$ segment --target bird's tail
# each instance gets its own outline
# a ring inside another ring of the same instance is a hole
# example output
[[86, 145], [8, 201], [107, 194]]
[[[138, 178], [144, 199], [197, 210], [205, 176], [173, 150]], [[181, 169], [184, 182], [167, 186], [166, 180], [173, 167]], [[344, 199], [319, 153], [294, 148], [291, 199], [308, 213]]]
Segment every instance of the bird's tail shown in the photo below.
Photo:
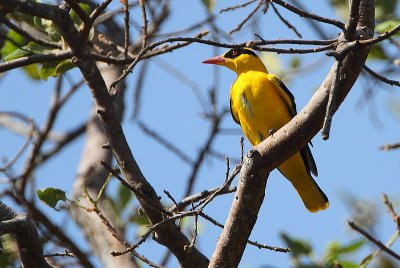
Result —
[[281, 164], [278, 168], [283, 175], [289, 180], [297, 191], [307, 209], [311, 212], [315, 212], [326, 209], [329, 205], [328, 199], [311, 176], [304, 163], [301, 157], [300, 153], [297, 153]]
[[314, 180], [309, 174], [307, 179], [302, 179], [301, 183], [297, 183], [294, 180], [292, 183], [296, 189], [302, 200], [307, 209], [311, 212], [317, 212], [325, 209], [329, 207], [329, 202], [327, 197]]

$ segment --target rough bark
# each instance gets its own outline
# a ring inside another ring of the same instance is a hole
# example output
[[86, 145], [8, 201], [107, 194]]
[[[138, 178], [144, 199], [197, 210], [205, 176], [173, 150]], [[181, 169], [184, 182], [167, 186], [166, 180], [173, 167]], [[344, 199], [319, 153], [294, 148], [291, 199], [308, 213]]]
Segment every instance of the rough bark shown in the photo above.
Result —
[[[285, 160], [305, 146], [321, 128], [323, 123], [330, 89], [332, 88], [337, 69], [334, 64], [324, 81], [305, 108], [285, 126], [254, 148], [246, 157], [239, 177], [238, 188], [224, 229], [219, 238], [217, 245], [210, 262], [210, 267], [238, 267], [248, 239], [257, 219], [257, 215], [263, 201], [267, 174]], [[343, 58], [339, 81], [335, 112], [343, 101], [357, 79], [369, 52], [369, 47], [357, 47]], [[371, 37], [374, 27], [374, 0], [362, 0], [360, 4], [359, 13], [358, 27], [364, 29], [364, 34], [363, 38]], [[339, 44], [336, 51], [341, 53], [346, 46], [346, 42]], [[344, 33], [340, 39], [344, 38]]]
[[[147, 215], [151, 223], [155, 224], [161, 221], [165, 218], [164, 209], [154, 189], [146, 179], [142, 173], [136, 161], [128, 144], [116, 112], [113, 98], [109, 93], [104, 80], [87, 46], [82, 45], [81, 36], [75, 27], [68, 13], [59, 7], [30, 1], [20, 0], [0, 0], [0, 6], [7, 6], [10, 10], [16, 11], [43, 18], [53, 21], [58, 28], [60, 33], [71, 50], [73, 55], [72, 60], [77, 65], [85, 80], [94, 100], [99, 118], [108, 142], [117, 161], [123, 176], [126, 180], [135, 190], [137, 194], [137, 198]], [[172, 222], [167, 222], [157, 229], [155, 233], [154, 239], [169, 249], [176, 257], [182, 267], [207, 267], [209, 260], [195, 247], [190, 247], [190, 241], [180, 230], [178, 226]]]
[[[93, 198], [97, 196], [108, 175], [108, 174], [99, 162], [104, 161], [111, 165], [112, 157], [112, 151], [108, 149], [103, 149], [102, 146], [108, 143], [107, 138], [104, 134], [103, 130], [94, 110], [92, 111], [92, 119], [88, 122], [86, 132], [86, 139], [73, 188], [74, 199], [79, 199], [80, 205], [90, 208], [92, 206], [84, 196], [83, 191], [85, 186], [89, 195]], [[75, 222], [79, 225], [94, 253], [100, 260], [103, 267], [138, 267], [136, 263], [130, 254], [126, 254], [118, 257], [113, 257], [110, 253], [113, 251], [123, 251], [126, 247], [114, 237], [107, 227], [95, 213], [90, 213], [78, 207], [73, 206], [69, 209]], [[122, 71], [120, 67], [109, 67], [107, 68], [102, 68], [102, 75], [108, 84], [118, 77]], [[102, 199], [98, 204], [99, 208], [104, 216], [114, 228], [118, 231], [113, 215], [109, 213], [107, 209], [102, 209]], [[120, 107], [118, 117], [121, 118], [123, 111], [123, 94], [120, 94], [116, 102], [117, 106]], [[122, 93], [125, 85], [121, 83], [118, 88]]]
[[13, 210], [0, 201], [0, 236], [8, 233], [13, 235], [16, 239], [22, 267], [33, 268], [46, 268], [53, 267], [48, 264], [43, 256], [43, 248], [36, 228], [31, 220], [26, 216], [21, 215], [17, 215]]

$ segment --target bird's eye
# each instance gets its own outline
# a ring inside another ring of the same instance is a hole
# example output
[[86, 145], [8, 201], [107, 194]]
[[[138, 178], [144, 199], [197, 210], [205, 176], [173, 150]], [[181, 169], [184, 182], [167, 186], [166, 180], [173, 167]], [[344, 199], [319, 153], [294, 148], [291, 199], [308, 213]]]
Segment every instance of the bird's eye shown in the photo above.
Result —
[[237, 56], [238, 54], [238, 50], [232, 50], [232, 56]]

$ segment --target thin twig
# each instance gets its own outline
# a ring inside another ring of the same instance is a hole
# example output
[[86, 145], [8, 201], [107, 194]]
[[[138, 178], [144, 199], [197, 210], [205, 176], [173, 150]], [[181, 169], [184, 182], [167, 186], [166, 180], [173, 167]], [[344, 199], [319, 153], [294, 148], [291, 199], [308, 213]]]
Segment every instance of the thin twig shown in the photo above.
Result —
[[206, 157], [206, 156], [211, 149], [211, 146], [217, 135], [219, 131], [220, 122], [221, 122], [223, 117], [225, 113], [221, 113], [223, 114], [215, 114], [211, 115], [212, 125], [211, 124], [211, 129], [207, 138], [203, 146], [197, 156], [197, 158], [194, 162], [194, 164], [192, 168], [192, 170], [187, 180], [188, 183], [186, 189], [184, 193], [184, 196], [189, 196], [192, 192], [198, 173], [203, 162]]
[[388, 211], [397, 227], [398, 232], [400, 233], [400, 216], [395, 212], [392, 204], [389, 200], [386, 194], [383, 193], [382, 196], [384, 203], [386, 206], [388, 210]]
[[104, 161], [101, 161], [101, 165], [108, 171], [116, 178], [126, 187], [138, 197], [139, 197], [145, 200], [154, 208], [158, 210], [166, 215], [172, 215], [172, 213], [168, 211], [154, 203], [154, 201], [153, 201], [127, 183], [108, 163]]
[[372, 76], [377, 79], [381, 81], [390, 85], [400, 87], [400, 81], [388, 79], [388, 78], [377, 73], [371, 69], [366, 65], [363, 66], [363, 67], [365, 71]]
[[170, 200], [174, 203], [175, 207], [178, 207], [178, 204], [171, 194], [166, 190], [164, 190], [164, 192]]
[[72, 57], [72, 53], [70, 49], [67, 49], [67, 50], [55, 53], [39, 54], [35, 54], [15, 59], [0, 63], [0, 73], [4, 72], [21, 67], [36, 63], [42, 63], [67, 59]]
[[[192, 239], [188, 247], [189, 251], [193, 246], [194, 248], [196, 241], [198, 234], [198, 214], [195, 214], [194, 217], [194, 226]], [[193, 206], [192, 204], [192, 209], [194, 209]]]
[[[208, 33], [207, 31], [203, 31], [195, 37], [171, 37], [158, 41], [147, 46], [144, 51], [140, 52], [136, 55], [128, 53], [129, 58], [110, 56], [109, 55], [105, 56], [92, 51], [92, 55], [96, 60], [111, 64], [120, 65], [132, 64], [126, 69], [125, 73], [118, 78], [111, 87], [115, 86], [121, 80], [125, 78], [133, 67], [137, 64], [138, 60], [137, 59], [138, 55], [142, 59], [146, 59], [178, 49], [191, 43], [198, 43], [205, 44], [216, 47], [229, 48], [237, 48], [249, 46], [256, 50], [274, 52], [284, 54], [299, 54], [314, 53], [329, 50], [337, 46], [337, 38], [324, 40], [309, 40], [287, 39], [249, 41], [244, 43], [233, 44], [229, 43], [219, 42], [212, 40], [200, 39]], [[286, 49], [265, 47], [260, 47], [266, 45], [275, 45], [278, 44], [286, 44], [309, 45], [320, 45], [320, 47], [308, 49], [300, 49], [290, 48]], [[120, 52], [124, 53], [124, 48], [113, 44]], [[181, 42], [180, 41], [184, 43], [178, 43], [172, 46], [165, 45], [167, 43]], [[155, 47], [163, 45], [165, 46], [158, 49], [154, 49]], [[152, 50], [149, 52], [146, 50]]]
[[46, 258], [51, 257], [75, 257], [73, 253], [68, 251], [67, 249], [64, 249], [64, 252], [58, 252], [50, 254], [46, 254], [42, 255]]
[[136, 54], [134, 59], [130, 64], [116, 80], [110, 85], [110, 89], [115, 88], [117, 84], [123, 80], [133, 69], [140, 60], [144, 57], [147, 52], [163, 44], [172, 42], [183, 41], [187, 41], [186, 44], [182, 44], [180, 45], [185, 45], [189, 44], [194, 41], [191, 40], [201, 40], [202, 37], [208, 34], [208, 31], [202, 31], [202, 32], [196, 35], [196, 37], [190, 38], [179, 38], [173, 37], [164, 39], [153, 43], [148, 45], [144, 48], [140, 50], [140, 51], [137, 55]]
[[273, 2], [271, 2], [271, 5], [276, 14], [279, 18], [289, 29], [293, 30], [296, 35], [300, 38], [302, 38], [302, 35], [298, 32], [296, 28], [283, 17], [275, 6]]
[[96, 20], [99, 16], [107, 7], [111, 2], [113, 0], [106, 0], [96, 7], [88, 17], [88, 20], [81, 20], [84, 22], [82, 27], [80, 35], [81, 33], [82, 40], [86, 40], [89, 34], [91, 29], [95, 23]]
[[240, 155], [241, 155], [240, 159], [240, 163], [242, 164], [244, 159], [244, 138], [245, 137], [241, 136], [240, 141]]
[[34, 219], [37, 223], [37, 225], [44, 226], [47, 232], [52, 234], [52, 238], [56, 238], [62, 245], [71, 250], [80, 262], [82, 267], [90, 268], [94, 267], [90, 261], [87, 256], [64, 232], [48, 218], [48, 216], [43, 213], [38, 209], [32, 201], [28, 201], [22, 193], [17, 191], [16, 193], [8, 193], [9, 196], [19, 204], [25, 207], [32, 219]]
[[235, 168], [229, 176], [225, 181], [223, 185], [219, 187], [216, 191], [211, 193], [208, 197], [200, 202], [197, 206], [201, 212], [216, 196], [220, 195], [224, 190], [225, 190], [229, 187], [235, 177], [239, 174], [242, 167], [241, 163], [240, 165], [235, 166]]
[[94, 24], [97, 19], [98, 18], [99, 18], [96, 24], [99, 23], [103, 23], [104, 21], [105, 20], [101, 20], [99, 17], [107, 7], [112, 1], [113, 0], [105, 0], [90, 14], [90, 18], [93, 24]]
[[0, 12], [0, 22], [4, 23], [5, 25], [19, 34], [25, 38], [30, 41], [36, 42], [38, 44], [49, 47], [54, 48], [61, 48], [61, 45], [57, 43], [53, 42], [41, 38], [35, 37], [37, 36], [32, 35], [11, 22], [10, 20], [6, 19], [5, 15], [4, 14]]
[[[202, 192], [194, 194], [183, 199], [177, 204], [168, 209], [170, 210], [168, 211], [174, 212], [183, 210], [185, 207], [189, 206], [189, 205], [204, 199], [220, 189], [220, 187], [217, 187], [209, 190], [203, 190]], [[236, 191], [236, 187], [229, 187], [219, 192], [219, 195], [231, 193]]]
[[145, 79], [147, 70], [148, 70], [149, 61], [144, 61], [140, 68], [138, 76], [137, 75], [135, 86], [133, 100], [133, 110], [131, 118], [134, 122], [138, 118], [141, 108], [142, 93], [144, 88], [143, 86]]
[[239, 23], [236, 27], [228, 32], [228, 34], [231, 34], [235, 32], [240, 30], [245, 23], [259, 10], [261, 6], [264, 2], [264, 0], [259, 0], [259, 2], [257, 6]]
[[336, 109], [336, 99], [337, 93], [339, 89], [340, 77], [340, 68], [341, 70], [342, 61], [338, 60], [337, 59], [335, 63], [336, 67], [335, 76], [333, 80], [332, 84], [329, 89], [329, 96], [323, 125], [321, 135], [322, 133], [322, 138], [325, 140], [329, 139], [331, 124], [334, 112]]
[[369, 46], [380, 42], [384, 40], [389, 38], [400, 31], [400, 24], [391, 29], [391, 30], [385, 32], [374, 38], [363, 40], [359, 40], [359, 45], [364, 46]]
[[387, 144], [384, 145], [378, 148], [381, 150], [387, 151], [395, 149], [400, 149], [400, 141], [399, 143]]
[[[35, 127], [32, 119], [27, 119], [31, 121], [28, 133], [28, 136], [26, 140], [23, 145], [11, 159], [2, 167], [0, 167], [0, 172], [4, 172], [10, 169], [14, 164], [21, 156], [23, 153], [28, 147], [31, 142], [34, 135]], [[0, 115], [2, 114], [4, 113], [0, 113]]]
[[167, 62], [159, 58], [155, 58], [152, 62], [153, 62], [161, 67], [163, 71], [164, 71], [169, 74], [175, 78], [180, 82], [190, 88], [198, 101], [204, 112], [206, 112], [208, 109], [205, 98], [204, 98], [202, 94], [202, 90], [198, 84], [187, 76], [186, 74], [181, 71], [172, 64], [170, 64]]
[[27, 182], [31, 174], [36, 166], [36, 159], [39, 154], [42, 147], [46, 140], [48, 135], [52, 129], [59, 112], [60, 108], [60, 103], [59, 103], [62, 85], [63, 76], [60, 76], [57, 81], [51, 103], [51, 107], [45, 125], [43, 129], [39, 135], [29, 157], [27, 161], [27, 165], [25, 166], [21, 176], [21, 184], [20, 188], [22, 193], [24, 193]]
[[140, 8], [141, 8], [142, 18], [142, 25], [143, 23], [142, 30], [142, 50], [147, 44], [147, 24], [148, 24], [146, 11], [145, 2], [144, 0], [139, 0]]
[[240, 8], [246, 7], [248, 5], [253, 3], [258, 0], [251, 0], [247, 2], [244, 2], [246, 3], [236, 5], [221, 9], [219, 12], [220, 13], [222, 13], [228, 11], [234, 10]]
[[[251, 245], [255, 246], [260, 249], [262, 248], [278, 252], [282, 252], [285, 253], [290, 252], [292, 251], [288, 248], [275, 247], [264, 244], [261, 244], [257, 242], [249, 240], [247, 240], [247, 243]], [[217, 227], [224, 228], [224, 225], [220, 223], [203, 212], [201, 211], [199, 214], [199, 216], [203, 217], [203, 218], [217, 226]]]
[[172, 222], [183, 218], [186, 217], [193, 216], [199, 212], [197, 211], [189, 211], [187, 212], [186, 212], [169, 217], [151, 226], [147, 232], [134, 244], [133, 244], [125, 250], [120, 252], [116, 252], [116, 251], [111, 252], [111, 255], [116, 256], [120, 256], [132, 251], [133, 250], [137, 248], [146, 241], [147, 238], [154, 232], [164, 224], [168, 222]]
[[145, 126], [144, 122], [140, 121], [138, 124], [139, 128], [146, 134], [150, 137], [154, 139], [162, 145], [173, 153], [179, 158], [186, 163], [190, 165], [194, 165], [194, 161], [187, 155], [182, 151], [181, 152], [180, 148], [174, 145], [159, 134], [152, 130], [146, 125]]
[[[95, 212], [106, 227], [113, 237], [117, 239], [121, 244], [129, 248], [129, 244], [118, 232], [111, 224], [109, 221], [103, 214], [100, 210], [97, 205], [97, 202], [93, 198], [89, 196], [88, 192], [86, 192], [86, 195], [88, 200], [91, 204], [94, 207], [85, 209], [89, 212]], [[147, 264], [151, 267], [155, 267], [160, 268], [162, 267], [154, 263], [142, 255], [138, 253], [134, 250], [131, 250], [130, 253], [139, 259]]]
[[225, 181], [228, 181], [229, 177], [230, 169], [230, 161], [228, 157], [225, 157], [226, 163], [226, 168]]
[[40, 152], [36, 159], [36, 165], [40, 165], [41, 164], [52, 157], [54, 155], [64, 149], [66, 145], [70, 144], [73, 141], [84, 133], [86, 129], [86, 122], [85, 122], [75, 128], [66, 134], [62, 140], [58, 141], [58, 143], [53, 147], [44, 152]]
[[[318, 21], [312, 20], [306, 20], [306, 22], [310, 24], [311, 27], [318, 36], [323, 39], [327, 39], [328, 37], [328, 36], [322, 28], [319, 22]], [[291, 3], [298, 8], [306, 12], [308, 12], [306, 8], [301, 1], [291, 0]]]
[[[124, 5], [124, 55], [126, 60], [128, 58], [129, 42], [130, 37], [129, 36], [130, 31], [129, 24], [129, 19], [130, 13], [129, 11], [128, 0], [123, 0], [125, 1], [122, 1]], [[140, 0], [141, 5], [143, 1], [144, 0]], [[143, 43], [142, 44], [143, 46]]]
[[352, 221], [348, 221], [349, 226], [354, 230], [358, 232], [368, 239], [370, 241], [380, 248], [380, 249], [384, 251], [391, 256], [400, 261], [400, 256], [396, 253], [384, 245], [383, 243], [376, 239], [366, 231], [364, 230], [353, 222]]
[[343, 30], [345, 30], [345, 24], [337, 20], [335, 20], [320, 16], [313, 13], [310, 13], [293, 6], [286, 2], [282, 0], [270, 0], [273, 2], [280, 5], [296, 14], [300, 15], [299, 16], [308, 18], [325, 23], [333, 25]]
[[73, 0], [65, 0], [65, 1], [77, 15], [81, 20], [84, 24], [90, 24], [90, 18], [86, 13], [79, 5], [77, 1]]

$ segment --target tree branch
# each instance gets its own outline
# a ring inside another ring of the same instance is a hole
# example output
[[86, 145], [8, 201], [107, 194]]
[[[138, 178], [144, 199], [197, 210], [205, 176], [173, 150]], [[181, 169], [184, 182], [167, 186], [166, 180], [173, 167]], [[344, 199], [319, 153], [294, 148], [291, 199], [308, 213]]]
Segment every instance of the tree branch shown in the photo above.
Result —
[[299, 16], [304, 17], [318, 21], [329, 24], [333, 25], [343, 30], [345, 30], [345, 26], [342, 22], [335, 20], [319, 16], [313, 13], [310, 13], [293, 6], [286, 2], [282, 0], [272, 0], [272, 2], [273, 2], [299, 15]]
[[370, 241], [380, 248], [380, 249], [384, 251], [391, 256], [397, 260], [400, 261], [400, 255], [399, 255], [390, 249], [386, 246], [380, 241], [376, 239], [370, 234], [366, 231], [364, 230], [353, 222], [352, 221], [348, 221], [349, 226], [354, 230], [358, 232], [368, 239]]
[[[287, 124], [254, 148], [247, 154], [239, 177], [238, 188], [227, 220], [223, 231], [220, 236], [209, 267], [237, 267], [243, 254], [246, 243], [257, 219], [258, 212], [264, 197], [265, 188], [269, 172], [285, 160], [305, 146], [320, 129], [322, 125], [329, 95], [329, 89], [332, 85], [337, 68], [332, 67], [326, 78], [305, 108]], [[340, 71], [340, 77], [344, 78], [338, 92], [335, 110], [337, 109], [352, 87], [363, 67], [363, 64], [353, 64], [357, 62], [364, 63], [369, 51], [369, 47], [358, 47], [353, 53], [349, 53], [344, 57]], [[360, 4], [360, 13], [358, 27], [367, 27], [372, 34], [374, 25], [374, 5], [373, 0], [363, 0]], [[341, 49], [340, 43], [337, 49]], [[273, 1], [277, 3], [283, 1]]]
[[15, 235], [17, 241], [19, 253], [21, 261], [23, 267], [29, 267], [46, 268], [53, 267], [48, 264], [43, 256], [43, 248], [37, 230], [33, 223], [28, 217], [24, 216], [19, 216], [10, 208], [0, 201], [0, 236], [9, 233]]
[[[162, 206], [156, 192], [143, 175], [138, 165], [133, 156], [128, 144], [117, 115], [113, 100], [108, 91], [104, 80], [96, 64], [87, 47], [82, 45], [82, 41], [80, 35], [67, 12], [55, 6], [30, 1], [20, 0], [0, 0], [0, 6], [5, 5], [12, 10], [48, 19], [54, 22], [61, 34], [73, 53], [73, 61], [79, 68], [91, 92], [97, 108], [97, 112], [105, 133], [122, 173], [131, 186], [158, 205], [159, 209], [155, 208], [147, 203], [144, 199], [138, 196], [138, 200], [145, 211], [150, 221], [153, 225], [164, 220], [164, 215], [160, 212]], [[191, 244], [188, 239], [173, 222], [168, 222], [160, 227], [155, 234], [154, 239], [171, 250], [183, 267], [206, 267], [208, 264], [208, 259], [193, 246], [189, 252], [184, 249]], [[131, 68], [132, 68], [150, 48], [148, 45], [141, 53]]]

